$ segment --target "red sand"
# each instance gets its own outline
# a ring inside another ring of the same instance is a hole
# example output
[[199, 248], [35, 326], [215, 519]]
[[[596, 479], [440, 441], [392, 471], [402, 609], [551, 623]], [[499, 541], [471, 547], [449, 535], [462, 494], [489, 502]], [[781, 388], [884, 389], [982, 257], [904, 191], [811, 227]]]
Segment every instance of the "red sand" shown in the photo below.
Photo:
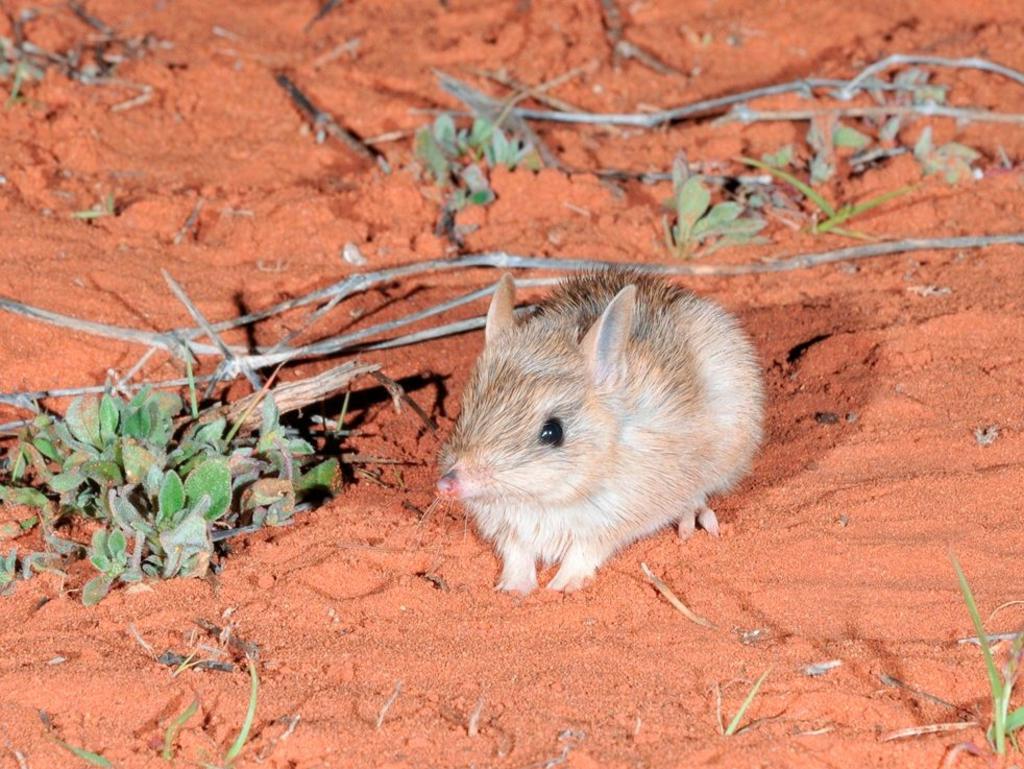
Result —
[[[983, 738], [982, 729], [884, 743], [879, 735], [904, 727], [989, 717], [981, 653], [955, 639], [973, 634], [946, 554], [952, 547], [965, 565], [984, 615], [1021, 594], [1024, 337], [1021, 252], [1008, 248], [891, 257], [775, 275], [685, 281], [738, 313], [757, 342], [768, 374], [770, 438], [748, 483], [716, 504], [725, 532], [682, 544], [668, 531], [620, 553], [589, 590], [568, 596], [539, 592], [523, 600], [493, 592], [498, 562], [456, 510], [421, 524], [403, 502], [424, 508], [433, 497], [435, 438], [381, 400], [356, 411], [364, 430], [354, 448], [416, 463], [382, 475], [389, 489], [362, 480], [295, 526], [237, 540], [221, 577], [117, 590], [96, 609], [80, 606], [81, 567], [65, 583], [41, 576], [0, 601], [0, 767], [16, 767], [15, 749], [35, 768], [85, 765], [52, 742], [37, 713], [45, 709], [62, 739], [103, 754], [118, 767], [157, 766], [166, 725], [196, 697], [201, 706], [177, 739], [180, 764], [218, 762], [240, 726], [249, 691], [246, 673], [190, 671], [174, 678], [132, 638], [131, 626], [157, 651], [194, 649], [194, 619], [235, 623], [238, 636], [260, 645], [262, 684], [253, 734], [238, 767], [627, 767], [938, 766], [950, 745]], [[158, 272], [169, 269], [208, 315], [218, 320], [326, 285], [355, 270], [338, 257], [346, 240], [360, 244], [371, 268], [442, 255], [432, 189], [411, 166], [411, 139], [381, 145], [397, 171], [388, 177], [331, 141], [319, 146], [270, 74], [284, 68], [323, 106], [364, 137], [414, 128], [430, 119], [410, 107], [457, 106], [435, 87], [432, 66], [463, 76], [499, 64], [530, 84], [594, 62], [592, 72], [555, 90], [565, 100], [602, 112], [663, 106], [807, 75], [843, 77], [890, 51], [980, 55], [1020, 68], [1024, 41], [1017, 2], [957, 2], [621, 3], [628, 37], [689, 76], [656, 74], [635, 61], [613, 69], [597, 2], [422, 2], [346, 1], [306, 33], [316, 3], [96, 2], [88, 10], [121, 32], [169, 41], [118, 67], [118, 77], [154, 87], [150, 103], [111, 113], [137, 90], [77, 85], [53, 70], [2, 118], [0, 294], [80, 317], [154, 330], [189, 324]], [[477, 223], [466, 248], [629, 260], [663, 260], [657, 209], [669, 187], [627, 183], [621, 196], [592, 175], [494, 173], [497, 203], [460, 214], [459, 224]], [[681, 148], [694, 160], [725, 160], [802, 139], [804, 127], [790, 125], [716, 126], [706, 122], [651, 131], [539, 126], [542, 137], [573, 167], [667, 168]], [[876, 235], [932, 236], [1020, 230], [1022, 175], [1017, 167], [953, 188], [935, 179], [862, 221]], [[143, 349], [3, 315], [0, 392], [91, 384], [131, 367]], [[448, 429], [480, 335], [473, 334], [371, 356], [393, 377], [426, 376], [412, 395]], [[388, 317], [485, 284], [494, 274], [478, 271], [425, 278], [351, 299], [314, 329], [322, 335], [353, 323], [348, 310]], [[1024, 113], [1024, 89], [1008, 80], [972, 71], [944, 72], [956, 103]], [[1001, 147], [1014, 162], [1024, 151], [1019, 125], [956, 127], [936, 119], [935, 134], [981, 148], [991, 169]], [[57, 50], [94, 35], [60, 3], [47, 3], [25, 29], [31, 42]], [[714, 258], [735, 262], [842, 245], [772, 225], [772, 247], [724, 251]], [[833, 190], [854, 199], [919, 179], [916, 163], [906, 156]], [[749, 713], [755, 728], [729, 739], [717, 733], [715, 687], [721, 683], [724, 718], [734, 713], [754, 678], [772, 669]], [[681, 618], [642, 578], [643, 560], [718, 629], [708, 631]], [[68, 216], [114, 193], [120, 215], [85, 223]], [[272, 341], [303, 321], [301, 313], [261, 326], [259, 341]], [[194, 239], [171, 243], [200, 196], [205, 200]], [[1011, 631], [1024, 621], [1020, 605], [1003, 610], [989, 628]], [[143, 370], [147, 380], [181, 375], [165, 355]], [[882, 682], [887, 675], [953, 703], [953, 709]], [[843, 666], [813, 679], [801, 667], [833, 658]], [[972, 431], [998, 424], [999, 439], [982, 448]], [[399, 680], [402, 690], [377, 729], [378, 714]], [[827, 337], [790, 362], [793, 347], [821, 334]], [[935, 297], [913, 291], [929, 284], [951, 290]], [[478, 735], [468, 734], [470, 716], [480, 701]], [[353, 37], [355, 54], [327, 55]], [[816, 411], [841, 415], [835, 425], [815, 421]], [[6, 408], [0, 422], [25, 415]]]

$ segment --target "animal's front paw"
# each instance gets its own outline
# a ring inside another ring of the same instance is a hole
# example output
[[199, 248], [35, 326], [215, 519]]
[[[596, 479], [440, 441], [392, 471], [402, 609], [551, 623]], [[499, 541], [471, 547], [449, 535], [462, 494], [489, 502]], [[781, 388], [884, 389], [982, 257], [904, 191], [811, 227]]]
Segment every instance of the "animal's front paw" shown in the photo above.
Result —
[[497, 590], [505, 592], [516, 593], [523, 595], [527, 595], [537, 588], [538, 584], [535, 577], [531, 578], [523, 577], [503, 577], [496, 586]]
[[559, 591], [567, 593], [575, 592], [583, 589], [589, 585], [594, 581], [595, 575], [594, 571], [582, 573], [571, 573], [560, 570], [546, 587], [549, 590]]

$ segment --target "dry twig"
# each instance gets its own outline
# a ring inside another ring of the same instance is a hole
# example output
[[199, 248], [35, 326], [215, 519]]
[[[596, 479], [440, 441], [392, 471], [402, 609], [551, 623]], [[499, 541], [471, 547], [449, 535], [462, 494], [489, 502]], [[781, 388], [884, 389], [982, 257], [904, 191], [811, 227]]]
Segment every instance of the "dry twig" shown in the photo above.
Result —
[[973, 721], [940, 723], [914, 727], [910, 727], [889, 732], [880, 736], [878, 741], [885, 742], [928, 735], [960, 731], [977, 727], [979, 722]]
[[713, 628], [715, 627], [711, 622], [695, 613], [682, 602], [661, 578], [654, 574], [649, 567], [645, 563], [641, 563], [641, 570], [648, 580], [666, 600], [684, 616], [692, 622], [707, 628]]
[[356, 134], [340, 125], [331, 115], [318, 108], [285, 73], [277, 73], [274, 80], [285, 91], [296, 106], [310, 121], [315, 131], [323, 131], [337, 140], [362, 157], [375, 161], [384, 173], [390, 173], [391, 168], [383, 154], [365, 143]]

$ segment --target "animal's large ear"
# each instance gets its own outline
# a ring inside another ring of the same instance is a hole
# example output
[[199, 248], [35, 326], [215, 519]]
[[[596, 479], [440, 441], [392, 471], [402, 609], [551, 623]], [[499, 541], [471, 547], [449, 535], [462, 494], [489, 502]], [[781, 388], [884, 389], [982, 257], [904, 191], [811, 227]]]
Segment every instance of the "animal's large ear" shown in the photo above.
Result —
[[624, 352], [632, 330], [636, 299], [636, 286], [631, 284], [620, 290], [608, 305], [598, 319], [586, 334], [581, 344], [587, 366], [593, 383], [598, 386], [610, 384], [620, 380], [625, 372]]
[[512, 327], [514, 318], [513, 314], [515, 297], [515, 285], [511, 273], [505, 273], [500, 280], [493, 296], [487, 313], [485, 329], [485, 345], [490, 344], [505, 331]]

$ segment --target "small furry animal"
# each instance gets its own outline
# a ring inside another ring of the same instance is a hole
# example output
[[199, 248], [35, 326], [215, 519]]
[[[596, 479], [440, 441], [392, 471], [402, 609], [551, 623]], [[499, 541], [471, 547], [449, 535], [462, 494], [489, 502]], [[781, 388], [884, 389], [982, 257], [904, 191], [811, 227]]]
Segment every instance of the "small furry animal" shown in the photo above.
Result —
[[537, 587], [537, 562], [561, 565], [547, 588], [565, 591], [580, 590], [615, 551], [675, 521], [684, 540], [699, 524], [712, 535], [719, 533], [716, 516], [706, 503], [708, 496], [727, 490], [747, 472], [762, 436], [763, 388], [761, 371], [752, 345], [734, 318], [718, 306], [662, 280], [633, 271], [599, 270], [568, 278], [525, 318], [514, 314], [514, 281], [504, 274], [487, 312], [484, 346], [464, 391], [460, 416], [439, 457], [439, 492], [462, 500], [484, 537], [493, 542], [504, 564], [498, 589], [526, 594]]

